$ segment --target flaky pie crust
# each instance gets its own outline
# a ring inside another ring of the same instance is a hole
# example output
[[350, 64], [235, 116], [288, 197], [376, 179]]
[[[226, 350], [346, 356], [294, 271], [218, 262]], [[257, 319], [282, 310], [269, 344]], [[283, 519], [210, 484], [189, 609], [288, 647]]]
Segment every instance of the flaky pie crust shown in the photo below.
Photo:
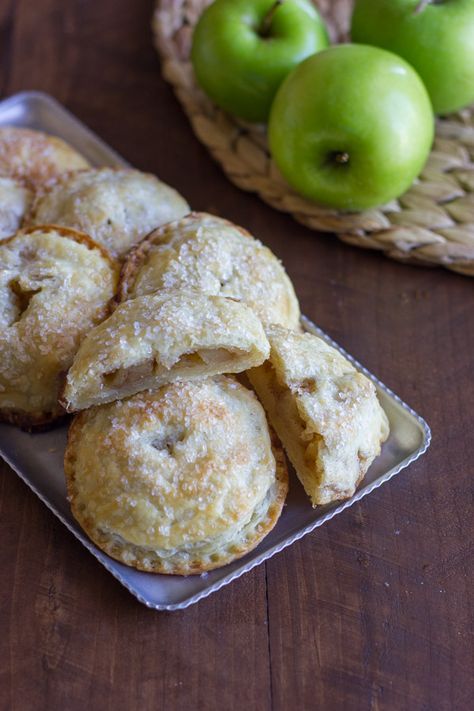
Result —
[[122, 269], [117, 294], [117, 302], [155, 291], [162, 288], [193, 289], [242, 301], [255, 311], [264, 324], [278, 323], [293, 328], [298, 328], [300, 315], [299, 306], [292, 284], [281, 263], [273, 253], [245, 230], [224, 219], [205, 213], [193, 212], [182, 219], [159, 228], [150, 233], [138, 246], [131, 250]]
[[86, 168], [90, 165], [86, 159], [62, 139], [33, 129], [6, 126], [0, 128], [0, 176], [14, 178], [29, 188], [35, 190], [43, 187], [63, 173]]
[[371, 463], [380, 452], [382, 443], [387, 438], [389, 431], [388, 419], [378, 401], [374, 384], [336, 350], [315, 335], [292, 332], [275, 325], [266, 331], [271, 347], [270, 359], [263, 365], [249, 371], [248, 376], [266, 410], [270, 422], [278, 434], [313, 505], [325, 504], [352, 496]]
[[149, 231], [169, 221], [178, 219], [189, 212], [189, 205], [178, 192], [151, 174], [132, 169], [116, 169], [107, 167], [77, 171], [61, 176], [37, 194], [26, 220], [28, 224], [54, 223], [77, 229], [89, 234], [95, 241], [103, 246], [115, 257], [123, 257], [133, 245], [146, 236]]
[[109, 555], [123, 563], [148, 572], [185, 575], [199, 573], [224, 565], [250, 551], [274, 526], [281, 512], [288, 488], [288, 477], [284, 456], [277, 440], [272, 446], [263, 410], [253, 393], [229, 376], [219, 376], [211, 379], [167, 385], [154, 392], [142, 393], [123, 401], [91, 409], [76, 416], [70, 429], [65, 458], [65, 471], [69, 498], [73, 515], [92, 540]]
[[63, 408], [57, 403], [61, 379], [68, 370], [80, 341], [87, 331], [104, 318], [108, 311], [108, 304], [116, 286], [118, 269], [115, 261], [86, 235], [71, 229], [46, 225], [21, 231], [0, 244], [0, 403], [0, 420], [12, 423], [29, 430], [43, 429], [65, 414]]
[[269, 356], [269, 346], [262, 324], [253, 311], [243, 304], [223, 297], [188, 291], [162, 290], [151, 295], [147, 295], [124, 302], [104, 321], [89, 332], [82, 342], [67, 376], [60, 401], [67, 411], [75, 411], [123, 398], [144, 390], [157, 388], [168, 382], [206, 377], [224, 373], [236, 373], [261, 364]]
[[0, 176], [0, 242], [16, 233], [22, 224], [25, 216], [29, 210], [34, 193], [17, 179], [13, 178]]

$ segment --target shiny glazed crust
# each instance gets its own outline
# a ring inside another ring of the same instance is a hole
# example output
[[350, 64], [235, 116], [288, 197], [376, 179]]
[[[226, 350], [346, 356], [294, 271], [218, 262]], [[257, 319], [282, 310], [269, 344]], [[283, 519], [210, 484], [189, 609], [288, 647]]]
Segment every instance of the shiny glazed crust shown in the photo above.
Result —
[[349, 497], [353, 494], [389, 433], [388, 419], [378, 401], [373, 383], [364, 375], [360, 373], [336, 350], [314, 335], [291, 332], [279, 327], [273, 327], [266, 332], [271, 346], [270, 359], [260, 367], [250, 370], [247, 374], [288, 454], [304, 487], [314, 506]]
[[91, 328], [106, 316], [109, 300], [113, 294], [117, 277], [117, 264], [86, 235], [73, 230], [51, 226], [42, 226], [21, 231], [0, 244], [0, 421], [10, 422], [30, 431], [44, 429], [66, 413], [58, 403], [59, 388], [82, 338]]
[[80, 169], [87, 168], [89, 164], [86, 159], [62, 139], [32, 129], [12, 127], [0, 127], [0, 175], [16, 179], [28, 187], [34, 190], [45, 185], [65, 172]]
[[76, 417], [70, 429], [65, 458], [65, 472], [72, 513], [89, 536], [102, 550], [123, 563], [148, 572], [185, 575], [203, 572], [226, 564], [252, 550], [273, 527], [279, 518], [288, 488], [288, 476], [283, 453], [277, 443], [273, 450], [263, 410], [253, 394], [232, 378], [219, 376], [211, 379], [168, 385], [153, 393], [142, 393], [126, 400], [86, 411]]
[[37, 195], [28, 218], [29, 224], [55, 223], [84, 231], [115, 256], [123, 257], [132, 246], [144, 237], [152, 229], [172, 220], [176, 220], [189, 212], [189, 206], [177, 191], [158, 180], [155, 176], [131, 169], [100, 168], [78, 171], [61, 177]]
[[269, 356], [269, 346], [261, 323], [253, 311], [243, 304], [218, 296], [211, 296], [197, 292], [182, 292], [174, 290], [162, 290], [154, 294], [136, 298], [120, 304], [112, 315], [89, 332], [83, 341], [68, 373], [61, 401], [66, 410], [70, 412], [113, 401], [149, 389], [154, 389], [168, 382], [206, 377], [223, 373], [236, 373], [261, 364]]
[[224, 219], [204, 213], [194, 213], [155, 230], [130, 252], [122, 269], [117, 296], [118, 302], [165, 288], [194, 289], [205, 293], [229, 297], [245, 303], [254, 310], [264, 324], [279, 323], [291, 328], [298, 328], [300, 315], [299, 306], [292, 284], [282, 265], [273, 253], [245, 230]]

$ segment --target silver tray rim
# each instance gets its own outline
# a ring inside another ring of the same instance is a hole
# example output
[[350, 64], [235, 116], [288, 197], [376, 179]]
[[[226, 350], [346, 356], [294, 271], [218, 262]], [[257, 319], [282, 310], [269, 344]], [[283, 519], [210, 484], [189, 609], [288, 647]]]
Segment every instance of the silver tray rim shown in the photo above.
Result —
[[[182, 610], [206, 598], [299, 540], [339, 514], [384, 484], [423, 455], [430, 445], [432, 437], [430, 428], [426, 421], [396, 394], [327, 334], [306, 317], [302, 315], [301, 322], [304, 329], [321, 337], [346, 357], [360, 371], [373, 381], [376, 387], [401, 406], [418, 423], [422, 434], [420, 446], [398, 464], [376, 479], [372, 483], [357, 491], [354, 495], [298, 531], [248, 561], [245, 565], [186, 599], [176, 603], [155, 603], [148, 600], [129, 583], [115, 566], [115, 561], [101, 551], [86, 537], [80, 533], [29, 479], [0, 447], [0, 455], [20, 478], [36, 495], [45, 505], [84, 546], [136, 599], [147, 607], [159, 611], [173, 611]], [[34, 100], [46, 105], [57, 114], [63, 114], [94, 142], [102, 148], [116, 165], [127, 166], [131, 165], [53, 97], [41, 91], [23, 91], [0, 101], [0, 125], [2, 113], [14, 104]]]

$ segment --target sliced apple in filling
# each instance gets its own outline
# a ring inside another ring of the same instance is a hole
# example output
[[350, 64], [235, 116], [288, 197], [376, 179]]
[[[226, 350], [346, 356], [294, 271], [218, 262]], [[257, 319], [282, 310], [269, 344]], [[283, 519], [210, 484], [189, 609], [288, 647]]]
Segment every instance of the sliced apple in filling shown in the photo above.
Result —
[[220, 296], [211, 296], [192, 291], [160, 290], [153, 294], [135, 298], [120, 304], [111, 316], [91, 331], [82, 343], [67, 376], [60, 403], [70, 412], [123, 398], [144, 390], [155, 389], [172, 381], [207, 377], [224, 373], [237, 373], [262, 364], [269, 355], [269, 345], [260, 320], [250, 308], [239, 302]]
[[387, 438], [389, 430], [387, 417], [378, 401], [374, 384], [364, 375], [360, 373], [336, 350], [314, 335], [297, 333], [278, 326], [273, 326], [266, 330], [271, 349], [269, 360], [262, 365], [249, 371], [248, 376], [268, 414], [269, 420], [280, 438], [314, 507], [351, 496], [372, 462], [380, 452], [382, 442]]

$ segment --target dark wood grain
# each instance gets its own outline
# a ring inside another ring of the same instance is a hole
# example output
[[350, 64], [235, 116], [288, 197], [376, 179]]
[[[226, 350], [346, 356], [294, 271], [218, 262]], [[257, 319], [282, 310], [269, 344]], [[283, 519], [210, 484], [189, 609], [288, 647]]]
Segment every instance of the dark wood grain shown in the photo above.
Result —
[[4, 464], [0, 464], [0, 709], [19, 711], [46, 709], [191, 709], [289, 709], [429, 711], [471, 710], [474, 692], [474, 464], [473, 404], [474, 400], [474, 282], [454, 274], [399, 265], [375, 254], [346, 247], [330, 236], [315, 235], [230, 185], [195, 138], [161, 75], [150, 37], [151, 0], [22, 0], [0, 2], [0, 87], [4, 95], [24, 89], [41, 89], [52, 93], [136, 166], [153, 171], [178, 188], [197, 209], [211, 209], [244, 225], [266, 242], [283, 260], [296, 286], [304, 311], [428, 419], [433, 429], [434, 441], [426, 457], [346, 513], [238, 581], [184, 612], [159, 614], [142, 607], [80, 546]]

